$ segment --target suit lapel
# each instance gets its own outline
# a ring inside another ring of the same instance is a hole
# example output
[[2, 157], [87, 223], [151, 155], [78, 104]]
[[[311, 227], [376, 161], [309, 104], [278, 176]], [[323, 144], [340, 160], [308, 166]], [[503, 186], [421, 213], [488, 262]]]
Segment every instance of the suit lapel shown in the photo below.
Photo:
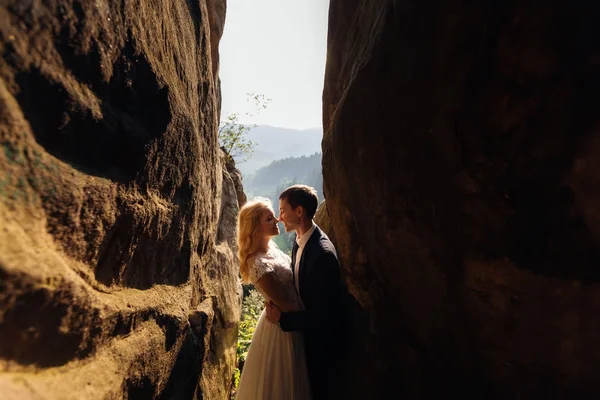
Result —
[[294, 240], [292, 252], [292, 274], [294, 286], [296, 285], [295, 278], [295, 272], [296, 266], [295, 268], [296, 262], [296, 258], [299, 247], [295, 239]]

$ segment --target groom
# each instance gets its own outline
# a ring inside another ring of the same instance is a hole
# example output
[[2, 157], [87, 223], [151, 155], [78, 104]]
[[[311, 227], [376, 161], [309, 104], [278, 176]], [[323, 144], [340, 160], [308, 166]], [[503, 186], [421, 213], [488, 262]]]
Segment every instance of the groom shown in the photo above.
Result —
[[303, 304], [304, 311], [294, 312], [283, 312], [273, 303], [267, 304], [267, 319], [274, 323], [278, 323], [283, 331], [302, 331], [304, 336], [306, 360], [313, 399], [334, 399], [339, 397], [340, 393], [339, 373], [343, 366], [348, 336], [350, 316], [350, 297], [341, 279], [340, 270], [335, 248], [327, 236], [313, 221], [318, 204], [318, 199], [315, 189], [304, 185], [294, 185], [283, 191], [279, 197], [279, 219], [284, 225], [286, 232], [295, 231], [296, 237], [292, 252], [292, 267], [295, 287]]

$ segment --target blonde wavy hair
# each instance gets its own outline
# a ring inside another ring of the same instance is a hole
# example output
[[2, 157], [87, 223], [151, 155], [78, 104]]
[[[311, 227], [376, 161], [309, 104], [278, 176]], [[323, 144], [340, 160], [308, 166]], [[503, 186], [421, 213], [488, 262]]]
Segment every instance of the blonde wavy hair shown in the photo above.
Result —
[[[240, 210], [238, 217], [237, 228], [238, 256], [239, 258], [241, 279], [243, 283], [250, 283], [248, 260], [250, 256], [255, 254], [258, 250], [260, 242], [260, 218], [263, 211], [267, 209], [272, 209], [272, 203], [268, 199], [260, 197], [246, 203]], [[271, 240], [268, 245], [274, 246]]]

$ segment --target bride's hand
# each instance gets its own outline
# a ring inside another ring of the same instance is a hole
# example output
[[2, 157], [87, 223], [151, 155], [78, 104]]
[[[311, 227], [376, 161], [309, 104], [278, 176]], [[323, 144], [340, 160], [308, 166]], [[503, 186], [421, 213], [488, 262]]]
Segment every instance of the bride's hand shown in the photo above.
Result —
[[270, 303], [266, 303], [266, 319], [272, 323], [277, 324], [279, 321], [281, 314], [281, 309], [272, 301], [268, 302]]

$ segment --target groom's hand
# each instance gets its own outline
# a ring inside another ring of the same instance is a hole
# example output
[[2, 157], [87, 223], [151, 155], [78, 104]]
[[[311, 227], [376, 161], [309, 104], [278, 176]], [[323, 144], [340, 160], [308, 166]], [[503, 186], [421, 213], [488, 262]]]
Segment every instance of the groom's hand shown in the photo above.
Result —
[[281, 314], [281, 310], [276, 304], [271, 301], [270, 302], [266, 304], [266, 319], [272, 323], [276, 324], [279, 322]]

